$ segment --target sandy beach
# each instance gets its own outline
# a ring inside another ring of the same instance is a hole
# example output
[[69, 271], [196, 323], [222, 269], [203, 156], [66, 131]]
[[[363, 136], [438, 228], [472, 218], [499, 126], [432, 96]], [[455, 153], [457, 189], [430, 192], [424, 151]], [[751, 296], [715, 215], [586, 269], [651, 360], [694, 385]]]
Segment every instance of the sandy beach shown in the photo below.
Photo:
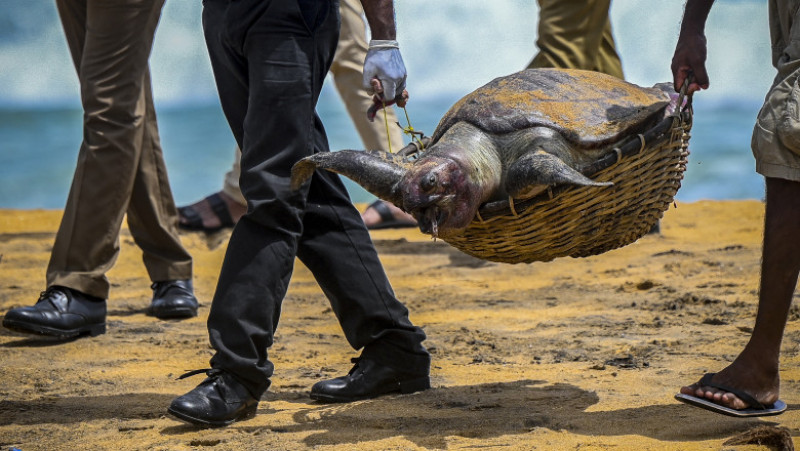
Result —
[[[680, 386], [696, 381], [704, 372], [719, 370], [735, 356], [749, 338], [756, 310], [764, 205], [757, 201], [705, 201], [673, 205], [663, 217], [660, 235], [648, 235], [631, 245], [595, 257], [518, 265], [479, 261], [412, 229], [375, 231], [371, 233], [398, 296], [410, 308], [412, 320], [426, 330], [433, 361], [431, 390], [347, 404], [321, 404], [307, 398], [314, 382], [346, 373], [358, 352], [349, 347], [324, 297], [307, 268], [297, 263], [271, 355], [276, 368], [272, 386], [262, 399], [256, 418], [221, 429], [196, 429], [165, 414], [170, 401], [202, 381], [202, 376], [176, 381], [184, 371], [207, 367], [211, 355], [205, 323], [229, 234], [182, 233], [182, 238], [194, 257], [196, 293], [201, 302], [199, 317], [183, 321], [161, 321], [143, 314], [152, 294], [138, 249], [124, 228], [119, 259], [109, 276], [112, 283], [107, 334], [62, 342], [0, 329], [0, 448], [24, 450], [261, 450], [462, 450], [466, 449], [555, 450], [770, 450], [767, 445], [725, 444], [728, 440], [764, 426], [800, 435], [800, 309], [793, 307], [782, 349], [782, 398], [791, 407], [782, 416], [745, 420], [721, 416], [679, 403], [672, 398]], [[49, 210], [0, 210], [0, 311], [33, 303], [44, 286], [44, 274], [61, 212]]]

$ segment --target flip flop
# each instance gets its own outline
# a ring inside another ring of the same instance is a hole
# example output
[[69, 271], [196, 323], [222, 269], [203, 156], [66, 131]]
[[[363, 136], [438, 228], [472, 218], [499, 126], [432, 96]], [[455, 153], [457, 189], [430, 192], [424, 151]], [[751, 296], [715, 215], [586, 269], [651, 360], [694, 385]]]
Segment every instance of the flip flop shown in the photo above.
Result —
[[417, 222], [412, 220], [401, 219], [396, 219], [393, 215], [390, 209], [383, 200], [378, 199], [369, 205], [367, 209], [373, 208], [380, 214], [381, 222], [367, 227], [371, 230], [393, 228], [404, 228], [417, 227]]
[[707, 373], [701, 379], [698, 384], [704, 386], [716, 388], [733, 394], [746, 403], [750, 405], [748, 408], [739, 410], [730, 408], [707, 399], [681, 393], [675, 395], [676, 400], [707, 410], [725, 415], [736, 417], [753, 417], [778, 415], [786, 411], [787, 407], [786, 403], [779, 400], [771, 405], [764, 405], [748, 394], [740, 390], [712, 382], [711, 380], [716, 373]]
[[233, 227], [235, 223], [229, 212], [227, 205], [217, 192], [204, 198], [206, 199], [214, 213], [220, 219], [220, 226], [216, 227], [205, 227], [201, 216], [192, 206], [178, 207], [179, 214], [187, 221], [184, 223], [179, 221], [179, 227], [186, 230], [199, 231], [203, 231], [209, 233], [216, 232], [224, 228]]

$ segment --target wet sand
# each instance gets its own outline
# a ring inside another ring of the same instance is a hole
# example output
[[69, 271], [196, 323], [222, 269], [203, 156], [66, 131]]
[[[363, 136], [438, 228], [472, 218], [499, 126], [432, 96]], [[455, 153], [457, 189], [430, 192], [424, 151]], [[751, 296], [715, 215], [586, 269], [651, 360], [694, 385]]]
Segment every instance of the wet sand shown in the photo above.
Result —
[[[587, 450], [769, 450], [765, 445], [725, 445], [728, 439], [763, 425], [788, 428], [793, 437], [800, 433], [800, 364], [800, 309], [793, 307], [782, 350], [782, 398], [791, 408], [783, 416], [744, 420], [721, 416], [678, 403], [673, 398], [679, 387], [726, 365], [747, 342], [756, 310], [764, 204], [754, 201], [679, 203], [665, 214], [660, 235], [649, 235], [629, 246], [595, 257], [519, 265], [488, 263], [468, 257], [441, 241], [435, 242], [413, 229], [374, 231], [372, 235], [397, 294], [410, 307], [412, 320], [426, 330], [433, 359], [432, 390], [347, 404], [320, 404], [306, 396], [315, 381], [344, 374], [358, 353], [349, 347], [310, 271], [297, 262], [272, 354], [276, 369], [272, 387], [262, 399], [256, 418], [221, 429], [196, 429], [165, 414], [171, 399], [193, 388], [203, 377], [175, 380], [183, 371], [207, 367], [211, 355], [205, 323], [229, 231], [216, 234], [185, 233], [181, 236], [195, 258], [195, 287], [202, 304], [198, 318], [182, 321], [161, 321], [144, 315], [151, 293], [139, 252], [126, 229], [122, 233], [120, 258], [109, 276], [112, 283], [107, 334], [62, 342], [0, 330], [0, 448], [28, 450], [157, 450], [209, 449], [343, 450], [576, 449]], [[44, 286], [44, 274], [61, 211], [0, 211], [0, 311], [33, 303]]]

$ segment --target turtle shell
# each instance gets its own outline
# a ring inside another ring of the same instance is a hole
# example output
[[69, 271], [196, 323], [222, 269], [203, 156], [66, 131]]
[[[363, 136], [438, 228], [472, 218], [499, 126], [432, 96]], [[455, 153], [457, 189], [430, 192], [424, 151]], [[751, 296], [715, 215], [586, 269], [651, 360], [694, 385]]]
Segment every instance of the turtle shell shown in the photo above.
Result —
[[528, 69], [508, 76], [497, 78], [458, 101], [443, 117], [432, 136], [433, 143], [448, 129], [457, 122], [465, 121], [491, 134], [502, 134], [538, 126], [552, 127], [569, 141], [586, 148], [598, 147], [618, 140], [625, 135], [646, 129], [652, 122], [662, 118], [664, 109], [670, 102], [670, 94], [659, 88], [644, 88], [606, 74], [591, 71], [560, 69]]

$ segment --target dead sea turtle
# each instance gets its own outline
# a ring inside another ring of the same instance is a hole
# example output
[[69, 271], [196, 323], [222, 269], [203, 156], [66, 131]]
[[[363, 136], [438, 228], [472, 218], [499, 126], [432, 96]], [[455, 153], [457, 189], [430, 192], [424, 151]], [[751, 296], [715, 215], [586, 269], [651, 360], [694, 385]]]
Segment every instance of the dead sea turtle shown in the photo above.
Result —
[[581, 173], [602, 156], [614, 151], [612, 144], [630, 133], [638, 133], [664, 117], [673, 92], [671, 84], [661, 84], [651, 88], [643, 88], [608, 75], [589, 71], [550, 69], [530, 69], [494, 80], [461, 99], [446, 113], [431, 137], [431, 143], [419, 158], [411, 160], [382, 151], [362, 151], [346, 150], [316, 154], [297, 162], [292, 171], [293, 187], [299, 187], [318, 167], [347, 176], [378, 197], [395, 204], [415, 217], [422, 232], [441, 237], [457, 234], [469, 225], [481, 204], [501, 199], [530, 197], [552, 186], [564, 184], [592, 186], [601, 189], [611, 183], [596, 183]]

